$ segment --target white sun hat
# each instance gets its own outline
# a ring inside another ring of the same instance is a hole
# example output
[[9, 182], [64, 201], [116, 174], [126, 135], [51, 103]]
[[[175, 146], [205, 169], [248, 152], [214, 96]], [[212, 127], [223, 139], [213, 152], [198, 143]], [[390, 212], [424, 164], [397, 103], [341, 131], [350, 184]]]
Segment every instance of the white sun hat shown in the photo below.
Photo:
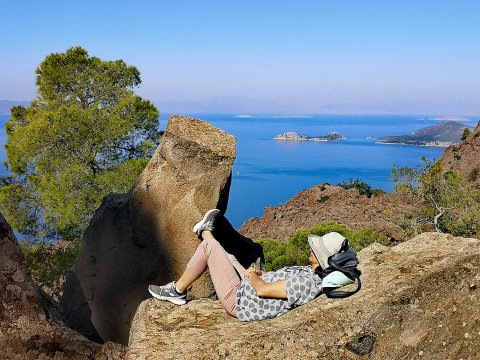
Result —
[[342, 235], [336, 232], [331, 232], [321, 236], [310, 234], [308, 236], [308, 242], [318, 261], [323, 270], [329, 267], [328, 262], [328, 258], [333, 255], [339, 252], [345, 239]]

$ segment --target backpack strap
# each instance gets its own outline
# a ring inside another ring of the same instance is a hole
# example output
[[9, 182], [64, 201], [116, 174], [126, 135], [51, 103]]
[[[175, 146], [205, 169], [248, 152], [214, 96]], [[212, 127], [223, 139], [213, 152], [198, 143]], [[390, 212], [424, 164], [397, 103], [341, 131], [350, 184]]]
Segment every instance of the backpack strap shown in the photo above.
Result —
[[349, 278], [353, 282], [357, 281], [357, 288], [353, 291], [341, 291], [335, 290], [341, 286], [323, 288], [323, 291], [328, 298], [346, 298], [358, 292], [361, 288], [361, 282], [360, 278], [361, 272], [356, 267], [358, 264], [358, 260], [355, 252], [349, 248], [347, 239], [346, 241], [345, 239], [339, 252], [329, 257], [328, 260], [329, 268], [324, 270], [324, 276], [335, 271], [339, 271]]
[[350, 296], [358, 292], [361, 288], [361, 282], [359, 274], [353, 274], [352, 272], [352, 274], [357, 282], [357, 288], [353, 291], [341, 291], [337, 290], [336, 291], [337, 287], [331, 287], [323, 288], [323, 291], [328, 298], [345, 298]]

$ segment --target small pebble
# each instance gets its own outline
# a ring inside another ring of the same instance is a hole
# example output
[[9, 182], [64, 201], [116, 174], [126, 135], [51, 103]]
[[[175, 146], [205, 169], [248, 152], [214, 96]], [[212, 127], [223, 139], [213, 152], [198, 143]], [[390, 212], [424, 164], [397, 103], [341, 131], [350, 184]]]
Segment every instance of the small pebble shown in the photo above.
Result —
[[466, 322], [463, 322], [462, 326], [464, 327], [468, 324]]
[[467, 339], [471, 338], [470, 337], [470, 334], [469, 333], [465, 333], [464, 337]]
[[419, 354], [421, 357], [423, 355], [423, 351], [420, 351]]

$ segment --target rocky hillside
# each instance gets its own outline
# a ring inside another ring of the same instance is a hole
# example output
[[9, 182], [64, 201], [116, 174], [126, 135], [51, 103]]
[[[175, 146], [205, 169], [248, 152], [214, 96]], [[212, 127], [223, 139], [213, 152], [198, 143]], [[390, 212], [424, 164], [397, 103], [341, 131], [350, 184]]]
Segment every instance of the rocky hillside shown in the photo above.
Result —
[[445, 151], [440, 160], [443, 168], [447, 170], [451, 170], [461, 174], [465, 178], [474, 181], [480, 188], [480, 121], [474, 130], [462, 144], [450, 146]]
[[77, 360], [110, 359], [123, 359], [126, 350], [123, 346], [113, 343], [108, 343], [101, 345], [88, 340], [83, 336], [67, 327], [63, 322], [60, 310], [47, 295], [40, 290], [31, 278], [31, 271], [19, 247], [12, 230], [0, 213], [0, 360], [16, 359], [73, 359]]
[[183, 307], [151, 299], [144, 301], [139, 307], [132, 324], [129, 344], [128, 359], [262, 359], [356, 359], [367, 358], [373, 360], [396, 359], [480, 359], [480, 313], [477, 308], [480, 301], [480, 240], [460, 238], [434, 233], [425, 233], [392, 248], [388, 248], [374, 244], [360, 252], [361, 269], [363, 273], [363, 290], [348, 299], [328, 299], [323, 296], [278, 318], [260, 322], [242, 323], [226, 314], [217, 300], [194, 300]]
[[407, 215], [418, 213], [421, 209], [421, 205], [412, 198], [404, 195], [384, 193], [370, 198], [360, 195], [356, 189], [346, 190], [338, 186], [324, 184], [300, 192], [286, 203], [276, 207], [270, 206], [265, 208], [263, 217], [252, 218], [245, 223], [239, 231], [244, 235], [253, 239], [267, 237], [286, 242], [292, 234], [298, 230], [312, 227], [320, 223], [332, 221], [344, 224], [355, 231], [365, 227], [370, 227], [376, 232], [384, 236], [391, 241], [402, 241], [407, 239], [408, 234], [402, 226]]
[[447, 121], [420, 129], [411, 133], [410, 135], [392, 136], [386, 136], [378, 138], [377, 141], [382, 143], [399, 144], [416, 145], [439, 146], [448, 146], [452, 144], [456, 144], [461, 143], [462, 134], [465, 128], [473, 129], [472, 127], [453, 121]]

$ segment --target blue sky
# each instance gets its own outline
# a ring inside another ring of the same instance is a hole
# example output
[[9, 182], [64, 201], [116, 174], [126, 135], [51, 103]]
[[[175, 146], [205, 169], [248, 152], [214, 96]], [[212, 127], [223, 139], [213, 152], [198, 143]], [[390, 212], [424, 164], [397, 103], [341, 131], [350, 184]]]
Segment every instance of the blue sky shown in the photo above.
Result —
[[0, 1], [0, 32], [2, 36], [0, 62], [0, 99], [29, 100], [35, 96], [34, 69], [50, 52], [62, 52], [71, 46], [82, 45], [93, 55], [110, 60], [121, 58], [141, 71], [143, 83], [136, 92], [159, 105], [162, 111], [226, 111], [301, 113], [388, 113], [480, 114], [480, 45], [479, 1], [409, 1], [281, 1], [65, 1]]

